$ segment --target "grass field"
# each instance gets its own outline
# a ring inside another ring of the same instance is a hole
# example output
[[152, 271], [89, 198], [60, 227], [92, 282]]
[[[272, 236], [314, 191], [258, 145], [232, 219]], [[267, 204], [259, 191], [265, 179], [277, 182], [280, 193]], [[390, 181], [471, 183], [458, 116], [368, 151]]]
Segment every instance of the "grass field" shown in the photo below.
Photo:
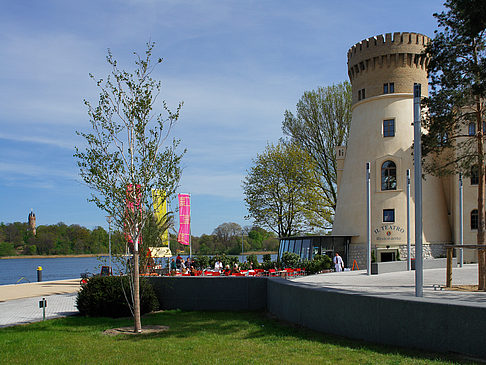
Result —
[[131, 325], [131, 319], [119, 319], [72, 317], [0, 329], [0, 364], [55, 364], [59, 363], [72, 364], [256, 364], [440, 364], [465, 363], [439, 355], [368, 344], [326, 335], [278, 322], [260, 313], [199, 312], [165, 311], [143, 317], [142, 325], [165, 325], [170, 327], [169, 331], [153, 334], [108, 336], [102, 333], [107, 329]]

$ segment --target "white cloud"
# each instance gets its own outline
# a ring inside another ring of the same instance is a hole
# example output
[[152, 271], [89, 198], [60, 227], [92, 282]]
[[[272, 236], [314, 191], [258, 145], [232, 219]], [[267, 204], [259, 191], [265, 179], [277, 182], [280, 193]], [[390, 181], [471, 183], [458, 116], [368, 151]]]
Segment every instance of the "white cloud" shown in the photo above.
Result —
[[68, 170], [51, 168], [47, 166], [43, 166], [35, 165], [27, 163], [10, 163], [0, 162], [0, 173], [9, 174], [9, 177], [12, 178], [11, 174], [15, 174], [23, 176], [41, 177], [45, 178], [50, 177], [60, 177], [69, 179], [75, 181], [79, 176], [72, 170], [70, 171]]
[[192, 194], [216, 196], [226, 198], [232, 198], [243, 199], [243, 195], [241, 185], [242, 175], [238, 174], [211, 175], [204, 173], [206, 174], [183, 174], [180, 191], [189, 192]]
[[70, 141], [69, 139], [63, 138], [52, 138], [41, 136], [35, 135], [15, 134], [11, 134], [0, 132], [0, 139], [4, 139], [16, 142], [28, 142], [33, 143], [50, 145], [61, 148], [65, 149], [74, 150], [74, 141]]

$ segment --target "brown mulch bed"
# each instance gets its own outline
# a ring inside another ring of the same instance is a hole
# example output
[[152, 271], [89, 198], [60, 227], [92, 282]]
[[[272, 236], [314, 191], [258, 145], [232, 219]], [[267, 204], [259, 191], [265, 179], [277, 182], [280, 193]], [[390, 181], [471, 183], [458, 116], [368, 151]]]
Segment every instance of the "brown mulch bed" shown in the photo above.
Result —
[[164, 332], [169, 330], [169, 326], [157, 325], [144, 325], [146, 326], [142, 326], [142, 332], [140, 333], [135, 333], [134, 331], [134, 327], [132, 326], [123, 327], [110, 329], [104, 331], [103, 334], [112, 336], [121, 335], [127, 335], [146, 334], [150, 334]]
[[484, 292], [478, 290], [478, 285], [454, 285], [450, 288], [445, 287], [445, 290], [457, 291], [476, 292]]

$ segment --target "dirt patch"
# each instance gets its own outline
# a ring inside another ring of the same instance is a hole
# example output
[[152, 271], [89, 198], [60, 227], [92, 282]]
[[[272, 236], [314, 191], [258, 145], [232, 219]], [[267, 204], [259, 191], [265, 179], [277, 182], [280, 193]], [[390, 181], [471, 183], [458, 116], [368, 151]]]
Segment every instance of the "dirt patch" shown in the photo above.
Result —
[[445, 290], [456, 291], [476, 292], [484, 292], [479, 290], [478, 289], [478, 285], [454, 285], [450, 288], [447, 288], [446, 286]]
[[123, 327], [105, 330], [103, 334], [111, 336], [122, 335], [131, 335], [146, 334], [150, 334], [164, 332], [169, 330], [169, 326], [157, 325], [144, 325], [146, 326], [142, 326], [142, 332], [140, 333], [135, 333], [134, 331], [134, 327], [132, 326]]

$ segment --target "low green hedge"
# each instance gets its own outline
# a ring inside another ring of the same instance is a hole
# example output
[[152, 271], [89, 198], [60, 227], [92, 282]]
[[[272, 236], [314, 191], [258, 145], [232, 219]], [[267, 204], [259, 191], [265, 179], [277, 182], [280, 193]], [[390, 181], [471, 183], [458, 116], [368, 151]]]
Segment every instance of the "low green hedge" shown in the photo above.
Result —
[[[88, 283], [82, 286], [76, 300], [76, 305], [81, 315], [96, 317], [112, 317], [112, 318], [133, 316], [127, 301], [128, 299], [132, 305], [132, 299], [128, 276], [96, 276], [88, 279]], [[144, 278], [140, 278], [140, 292], [141, 314], [152, 312], [159, 308], [159, 303], [152, 287]]]

